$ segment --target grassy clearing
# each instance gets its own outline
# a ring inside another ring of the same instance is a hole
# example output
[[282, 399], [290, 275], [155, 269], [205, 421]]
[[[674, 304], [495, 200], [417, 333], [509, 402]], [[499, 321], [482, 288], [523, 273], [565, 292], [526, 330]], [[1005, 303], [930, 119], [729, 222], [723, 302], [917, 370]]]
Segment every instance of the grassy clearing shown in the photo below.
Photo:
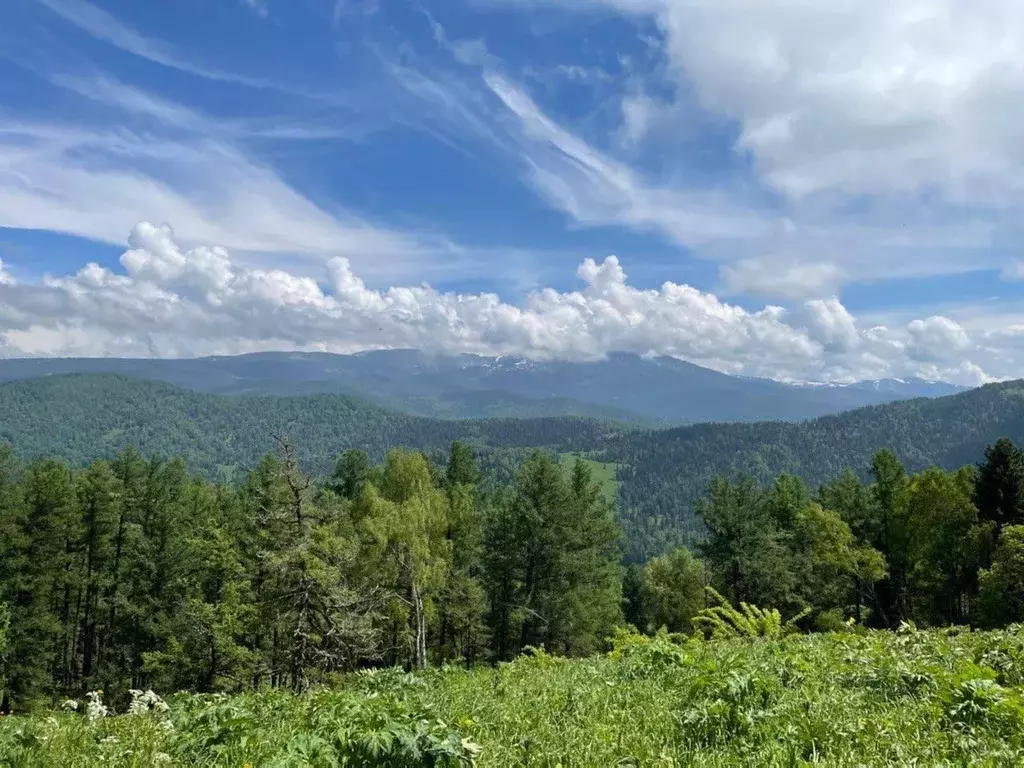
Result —
[[773, 639], [702, 642], [621, 636], [611, 654], [586, 660], [563, 660], [540, 653], [494, 669], [436, 670], [418, 676], [389, 671], [352, 676], [334, 687], [299, 696], [282, 693], [169, 697], [169, 711], [144, 707], [141, 714], [88, 718], [84, 701], [77, 711], [0, 720], [0, 764], [15, 766], [147, 766], [165, 764], [217, 766], [529, 766], [938, 765], [1024, 765], [1024, 631], [1014, 628], [1004, 632], [929, 631], [801, 636]]
[[616, 503], [620, 484], [616, 479], [617, 464], [595, 461], [579, 455], [570, 453], [563, 453], [559, 455], [560, 464], [568, 471], [577, 459], [581, 459], [589, 465], [594, 480], [600, 483], [605, 496], [609, 502]]

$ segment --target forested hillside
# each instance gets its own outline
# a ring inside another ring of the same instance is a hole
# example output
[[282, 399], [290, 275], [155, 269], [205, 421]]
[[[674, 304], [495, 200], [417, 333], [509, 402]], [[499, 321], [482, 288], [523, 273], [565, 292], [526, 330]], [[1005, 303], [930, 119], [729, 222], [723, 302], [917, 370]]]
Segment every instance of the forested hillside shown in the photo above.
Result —
[[536, 447], [575, 453], [617, 465], [621, 508], [630, 558], [639, 561], [692, 540], [704, 530], [694, 514], [694, 504], [715, 476], [745, 473], [764, 483], [787, 471], [815, 486], [849, 468], [865, 479], [873, 453], [891, 447], [911, 471], [933, 466], [954, 469], [975, 461], [985, 446], [1003, 436], [1024, 441], [1024, 384], [1015, 382], [993, 385], [945, 398], [916, 400], [871, 407], [801, 423], [711, 424], [663, 430], [645, 430], [579, 417], [525, 419], [443, 420], [399, 414], [347, 396], [264, 397], [209, 395], [158, 383], [103, 375], [43, 377], [0, 386], [0, 437], [24, 457], [56, 456], [80, 466], [134, 444], [147, 456], [181, 456], [192, 469], [213, 478], [227, 479], [252, 466], [274, 445], [274, 435], [289, 438], [298, 449], [304, 466], [315, 474], [325, 474], [340, 451], [358, 447], [378, 460], [393, 446], [436, 451], [459, 439], [484, 449], [478, 459], [491, 482], [508, 482], [524, 449]]
[[11, 444], [22, 457], [52, 456], [80, 466], [98, 458], [110, 458], [125, 446], [134, 445], [146, 456], [183, 457], [191, 469], [221, 480], [252, 466], [275, 445], [274, 436], [286, 437], [297, 447], [305, 467], [318, 475], [328, 471], [335, 457], [346, 448], [359, 448], [378, 460], [393, 446], [421, 449], [444, 448], [455, 439], [486, 446], [574, 448], [601, 444], [617, 427], [596, 420], [572, 417], [463, 421], [422, 418], [389, 411], [357, 399], [340, 395], [317, 395], [302, 397], [252, 397], [203, 394], [161, 383], [96, 374], [44, 377], [0, 386], [0, 439]]
[[625, 432], [603, 443], [602, 459], [618, 463], [622, 509], [628, 517], [625, 523], [635, 559], [641, 559], [680, 543], [690, 542], [704, 530], [694, 513], [694, 506], [715, 476], [745, 474], [765, 483], [784, 472], [795, 474], [814, 487], [850, 468], [862, 479], [867, 478], [872, 457], [879, 449], [892, 449], [911, 472], [934, 466], [952, 470], [975, 462], [986, 446], [1003, 436], [1018, 441], [1024, 439], [1024, 381], [995, 384], [945, 398], [913, 400], [860, 409], [799, 424], [772, 422], [745, 425], [713, 424], [666, 430]]

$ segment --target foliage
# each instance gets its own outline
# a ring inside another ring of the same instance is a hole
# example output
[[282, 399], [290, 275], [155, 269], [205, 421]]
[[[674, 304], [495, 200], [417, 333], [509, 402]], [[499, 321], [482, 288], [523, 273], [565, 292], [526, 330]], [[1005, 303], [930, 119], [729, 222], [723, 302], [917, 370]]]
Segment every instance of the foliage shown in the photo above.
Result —
[[1018, 525], [1024, 523], [1024, 451], [1017, 447], [1007, 438], [1001, 438], [985, 450], [985, 457], [979, 468], [974, 498], [981, 519], [992, 522], [997, 532], [1007, 525]]
[[680, 548], [671, 553], [655, 558], [648, 562], [643, 572], [644, 606], [642, 611], [646, 614], [640, 623], [643, 629], [652, 630], [664, 627], [671, 633], [689, 633], [693, 631], [693, 620], [705, 605], [705, 587], [707, 583], [707, 574], [702, 562], [695, 559], [687, 549]]
[[1021, 636], [1016, 630], [977, 632], [937, 630], [784, 636], [753, 643], [741, 640], [706, 641], [620, 633], [610, 655], [567, 661], [540, 651], [495, 668], [430, 670], [412, 675], [390, 670], [346, 676], [343, 686], [297, 694], [282, 691], [239, 695], [177, 695], [167, 698], [168, 712], [151, 708], [131, 716], [126, 707], [92, 721], [79, 711], [0, 718], [0, 752], [6, 765], [40, 767], [71, 765], [335, 766], [416, 766], [621, 765], [668, 766], [779, 765], [1012, 765], [1024, 762], [1024, 688], [1005, 672], [1021, 659]]
[[563, 447], [568, 450], [600, 443], [608, 434], [622, 429], [606, 422], [576, 417], [485, 419], [473, 421], [434, 419], [391, 411], [349, 396], [329, 394], [294, 397], [263, 397], [205, 394], [151, 381], [142, 381], [106, 375], [71, 375], [0, 384], [0, 440], [11, 444], [23, 458], [55, 457], [81, 467], [99, 458], [111, 459], [126, 445], [135, 445], [145, 456], [181, 457], [195, 470], [214, 480], [239, 480], [275, 447], [274, 435], [288, 438], [296, 448], [303, 470], [328, 475], [343, 448], [361, 449], [379, 462], [391, 448], [440, 449], [455, 441], [506, 448]]
[[991, 568], [981, 571], [979, 576], [980, 586], [980, 609], [982, 621], [989, 626], [999, 626], [1024, 621], [1024, 526], [1009, 526], [1003, 529], [1001, 540], [996, 550]]
[[870, 407], [799, 423], [707, 424], [660, 430], [632, 430], [611, 436], [593, 447], [600, 449], [599, 460], [616, 463], [629, 557], [638, 563], [682, 545], [694, 547], [704, 534], [703, 524], [696, 507], [715, 477], [749, 476], [759, 485], [770, 485], [781, 473], [792, 473], [814, 489], [851, 469], [858, 481], [869, 481], [872, 457], [882, 448], [890, 448], [910, 473], [936, 467], [950, 471], [977, 462], [985, 446], [1005, 437], [1024, 445], [1024, 400], [1020, 381], [990, 385], [954, 396], [930, 400], [915, 400]]
[[148, 461], [134, 448], [80, 470], [48, 458], [22, 466], [7, 449], [0, 457], [0, 711], [36, 709], [101, 688], [114, 706], [121, 706], [135, 689], [184, 690], [206, 693], [286, 688], [299, 693], [358, 669], [383, 665], [418, 669], [454, 661], [468, 664], [512, 656], [529, 644], [576, 655], [594, 652], [620, 620], [619, 531], [611, 508], [584, 461], [566, 471], [553, 457], [537, 452], [523, 466], [518, 481], [504, 491], [483, 489], [472, 449], [456, 441], [443, 468], [422, 453], [396, 449], [378, 467], [357, 450], [343, 453], [336, 473], [323, 484], [302, 470], [297, 449], [281, 438], [276, 453], [265, 456], [240, 484], [218, 485], [188, 473], [182, 461]]
[[798, 631], [795, 625], [811, 611], [806, 609], [784, 623], [779, 609], [764, 609], [741, 601], [739, 609], [729, 604], [727, 600], [712, 587], [707, 587], [708, 593], [716, 604], [703, 609], [693, 617], [693, 623], [711, 637], [716, 639], [757, 638], [761, 637], [776, 638]]
[[490, 617], [497, 659], [510, 659], [528, 646], [542, 647], [562, 653], [583, 654], [597, 650], [604, 635], [621, 620], [621, 589], [617, 546], [620, 533], [610, 507], [586, 462], [576, 461], [568, 478], [554, 459], [536, 451], [523, 463], [514, 485], [489, 514], [485, 535], [485, 558], [490, 606]]
[[274, 445], [272, 435], [288, 436], [299, 449], [302, 468], [315, 474], [329, 475], [342, 448], [360, 449], [379, 462], [393, 446], [436, 451], [456, 440], [475, 446], [486, 485], [507, 485], [528, 448], [547, 447], [614, 468], [628, 560], [637, 564], [684, 545], [694, 550], [705, 529], [695, 507], [715, 477], [748, 475], [758, 484], [771, 484], [783, 471], [798, 476], [813, 489], [850, 469], [861, 482], [869, 478], [872, 455], [888, 446], [912, 473], [936, 466], [950, 471], [977, 461], [985, 446], [1005, 436], [1024, 443], [1024, 400], [1019, 383], [995, 384], [951, 397], [876, 406], [799, 423], [709, 424], [658, 430], [628, 428], [586, 418], [564, 417], [464, 421], [424, 418], [398, 413], [343, 395], [288, 397], [220, 396], [189, 391], [156, 382], [97, 375], [50, 376], [0, 386], [0, 436], [24, 458], [57, 457], [81, 467], [97, 458], [111, 459], [124, 445], [135, 444], [145, 456], [182, 456], [192, 469], [214, 480], [241, 480]]

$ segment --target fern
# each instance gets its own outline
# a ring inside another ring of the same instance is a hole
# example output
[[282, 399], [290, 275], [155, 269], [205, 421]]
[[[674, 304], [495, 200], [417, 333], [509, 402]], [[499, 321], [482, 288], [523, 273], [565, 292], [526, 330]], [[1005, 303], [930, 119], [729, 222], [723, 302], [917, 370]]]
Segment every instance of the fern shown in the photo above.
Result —
[[707, 591], [711, 598], [717, 604], [703, 609], [693, 620], [694, 624], [703, 629], [714, 639], [756, 638], [761, 637], [777, 638], [798, 631], [796, 624], [810, 612], [806, 609], [784, 623], [781, 614], [776, 608], [766, 609], [741, 601], [739, 609], [735, 608], [716, 590], [708, 585]]

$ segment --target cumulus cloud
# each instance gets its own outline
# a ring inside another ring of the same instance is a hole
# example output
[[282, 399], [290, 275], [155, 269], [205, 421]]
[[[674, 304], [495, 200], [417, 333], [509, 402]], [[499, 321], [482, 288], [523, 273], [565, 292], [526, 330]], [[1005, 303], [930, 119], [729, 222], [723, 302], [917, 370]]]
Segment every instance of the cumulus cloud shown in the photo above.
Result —
[[1024, 156], [1017, 130], [1024, 113], [1024, 16], [1015, 0], [929, 0], [861, 0], [579, 0], [558, 5], [578, 9], [608, 7], [658, 18], [676, 83], [693, 88], [703, 107], [738, 121], [741, 129], [736, 148], [752, 153], [766, 181], [796, 200], [818, 192], [885, 196], [936, 194], [955, 204], [999, 204], [1019, 199], [1022, 188], [1020, 169]]
[[[1001, 372], [987, 368], [1002, 359], [988, 347], [994, 340], [977, 338], [946, 317], [933, 317], [898, 328], [861, 328], [838, 299], [812, 300], [791, 311], [770, 305], [753, 312], [686, 285], [666, 281], [658, 290], [632, 287], [618, 258], [585, 259], [576, 272], [582, 287], [576, 291], [537, 290], [516, 306], [491, 293], [463, 294], [440, 292], [426, 285], [371, 290], [343, 257], [330, 259], [323, 281], [277, 269], [255, 269], [236, 262], [227, 250], [218, 246], [180, 247], [169, 227], [144, 222], [134, 226], [117, 272], [91, 263], [73, 274], [46, 277], [40, 282], [18, 283], [0, 269], [0, 353], [6, 356], [37, 355], [193, 356], [275, 349], [350, 352], [375, 348], [418, 348], [443, 353], [513, 354], [539, 359], [597, 359], [612, 351], [670, 355], [726, 371], [786, 379], [843, 379], [922, 374], [975, 384]], [[1021, 337], [1002, 337], [1004, 351]]]
[[913, 359], [925, 362], [939, 362], [959, 359], [972, 343], [965, 329], [953, 320], [940, 316], [934, 316], [923, 320], [914, 320], [908, 325], [909, 337], [907, 352]]

